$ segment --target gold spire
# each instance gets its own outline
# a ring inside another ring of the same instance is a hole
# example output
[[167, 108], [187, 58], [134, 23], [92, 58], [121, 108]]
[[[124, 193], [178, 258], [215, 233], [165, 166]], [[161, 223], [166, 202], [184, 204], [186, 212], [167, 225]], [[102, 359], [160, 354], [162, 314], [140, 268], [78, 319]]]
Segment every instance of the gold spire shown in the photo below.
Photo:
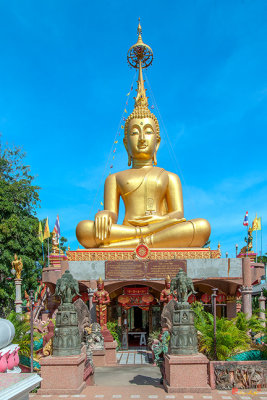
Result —
[[151, 48], [147, 45], [143, 43], [142, 36], [142, 30], [140, 22], [140, 17], [139, 22], [137, 30], [138, 38], [137, 43], [132, 46], [129, 50], [127, 54], [127, 59], [130, 66], [134, 68], [139, 69], [139, 74], [137, 84], [138, 85], [137, 90], [137, 95], [135, 99], [135, 107], [141, 107], [148, 108], [148, 102], [146, 94], [146, 90], [144, 87], [143, 73], [141, 69], [146, 68], [152, 64], [153, 58], [153, 52]]
[[140, 22], [140, 18], [139, 17], [139, 22], [137, 30], [138, 36], [138, 42], [136, 43], [140, 43], [143, 44], [142, 37], [142, 30]]
[[148, 107], [148, 100], [146, 94], [146, 90], [144, 87], [144, 83], [142, 69], [142, 63], [143, 62], [139, 61], [139, 75], [137, 83], [137, 95], [135, 98], [135, 107], [141, 106]]

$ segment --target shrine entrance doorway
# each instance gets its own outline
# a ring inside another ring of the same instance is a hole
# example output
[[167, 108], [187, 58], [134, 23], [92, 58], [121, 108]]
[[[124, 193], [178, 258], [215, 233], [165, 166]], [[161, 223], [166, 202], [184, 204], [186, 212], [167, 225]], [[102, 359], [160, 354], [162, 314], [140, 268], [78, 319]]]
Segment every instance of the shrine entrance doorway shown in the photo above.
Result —
[[108, 307], [108, 321], [116, 321], [120, 331], [121, 350], [128, 351], [137, 350], [147, 350], [149, 334], [160, 329], [160, 319], [162, 308], [162, 304], [159, 302], [160, 294], [163, 284], [149, 282], [138, 282], [132, 283], [126, 282], [110, 292], [111, 303]]
[[142, 309], [137, 306], [134, 306], [127, 310], [128, 330], [128, 348], [135, 347], [147, 346], [147, 342], [149, 331], [149, 310]]

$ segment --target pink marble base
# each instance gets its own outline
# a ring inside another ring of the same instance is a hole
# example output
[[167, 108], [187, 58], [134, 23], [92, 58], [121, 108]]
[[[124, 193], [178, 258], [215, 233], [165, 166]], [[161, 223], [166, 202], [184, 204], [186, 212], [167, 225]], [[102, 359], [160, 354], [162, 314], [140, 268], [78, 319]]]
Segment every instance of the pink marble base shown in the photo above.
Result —
[[93, 350], [93, 363], [95, 367], [99, 367], [106, 366], [106, 351], [104, 350]]
[[199, 353], [198, 354], [185, 356], [186, 355], [165, 355], [165, 373], [164, 386], [167, 391], [171, 393], [179, 392], [183, 393], [190, 392], [198, 392], [203, 393], [212, 391], [208, 383], [208, 370], [209, 360], [203, 354]]
[[87, 386], [93, 386], [95, 382], [94, 381], [94, 372], [93, 368], [89, 362], [88, 359], [85, 364], [84, 374], [83, 379]]
[[104, 340], [104, 342], [112, 342], [114, 341], [113, 337], [110, 332], [107, 328], [108, 327], [103, 327], [102, 329], [102, 333]]
[[80, 355], [70, 356], [52, 356], [41, 358], [40, 362], [41, 368], [41, 376], [42, 378], [41, 387], [38, 391], [38, 395], [57, 395], [66, 394], [73, 395], [80, 394], [87, 384], [84, 381], [84, 374], [86, 354], [84, 346]]
[[109, 366], [117, 365], [116, 351], [117, 345], [117, 343], [114, 339], [113, 342], [105, 342], [104, 344], [106, 353], [105, 356], [106, 365]]

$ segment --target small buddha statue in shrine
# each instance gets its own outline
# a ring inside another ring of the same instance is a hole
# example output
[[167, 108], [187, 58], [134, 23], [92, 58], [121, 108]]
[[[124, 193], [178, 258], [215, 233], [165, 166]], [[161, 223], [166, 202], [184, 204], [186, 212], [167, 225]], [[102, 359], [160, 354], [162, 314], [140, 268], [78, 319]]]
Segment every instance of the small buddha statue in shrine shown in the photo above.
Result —
[[97, 288], [96, 292], [94, 292], [92, 300], [94, 304], [95, 302], [96, 304], [96, 311], [97, 323], [99, 323], [102, 327], [106, 327], [107, 321], [107, 304], [111, 303], [110, 302], [110, 299], [109, 294], [104, 288], [104, 281], [103, 283], [101, 276], [97, 282]]
[[169, 303], [172, 299], [177, 300], [176, 298], [170, 290], [171, 282], [170, 276], [168, 275], [165, 280], [165, 288], [161, 291], [160, 298], [160, 302], [162, 302], [164, 306]]
[[[134, 109], [125, 122], [123, 143], [128, 154], [128, 166], [132, 168], [109, 175], [106, 180], [104, 191], [104, 209], [96, 214], [94, 221], [86, 220], [82, 221], [77, 225], [76, 232], [77, 240], [86, 248], [113, 247], [126, 248], [136, 248], [142, 240], [149, 248], [186, 248], [193, 247], [200, 248], [206, 243], [210, 235], [211, 230], [209, 222], [201, 218], [186, 220], [184, 214], [182, 187], [179, 177], [175, 174], [157, 166], [157, 152], [161, 141], [159, 124], [157, 118], [149, 109], [143, 77], [143, 69], [148, 67], [153, 62], [153, 53], [151, 48], [142, 41], [142, 30], [139, 22], [138, 31], [138, 42], [129, 49], [127, 57], [129, 64], [139, 70], [138, 84]], [[118, 224], [119, 203], [122, 198], [125, 208], [125, 216], [122, 224]]]

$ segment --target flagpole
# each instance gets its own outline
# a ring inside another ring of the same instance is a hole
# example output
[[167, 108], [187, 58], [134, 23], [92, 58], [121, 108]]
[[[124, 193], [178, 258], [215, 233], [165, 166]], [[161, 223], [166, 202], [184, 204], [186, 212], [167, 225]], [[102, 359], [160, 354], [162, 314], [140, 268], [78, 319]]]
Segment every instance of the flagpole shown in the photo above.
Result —
[[262, 231], [263, 227], [262, 220], [262, 216], [261, 218], [261, 256], [263, 256], [262, 251]]
[[246, 253], [246, 257], [248, 257], [248, 233], [249, 223], [247, 226], [247, 240]]
[[48, 268], [50, 265], [49, 252], [49, 241], [50, 237], [48, 237]]
[[257, 228], [256, 230], [256, 264], [257, 262]]

